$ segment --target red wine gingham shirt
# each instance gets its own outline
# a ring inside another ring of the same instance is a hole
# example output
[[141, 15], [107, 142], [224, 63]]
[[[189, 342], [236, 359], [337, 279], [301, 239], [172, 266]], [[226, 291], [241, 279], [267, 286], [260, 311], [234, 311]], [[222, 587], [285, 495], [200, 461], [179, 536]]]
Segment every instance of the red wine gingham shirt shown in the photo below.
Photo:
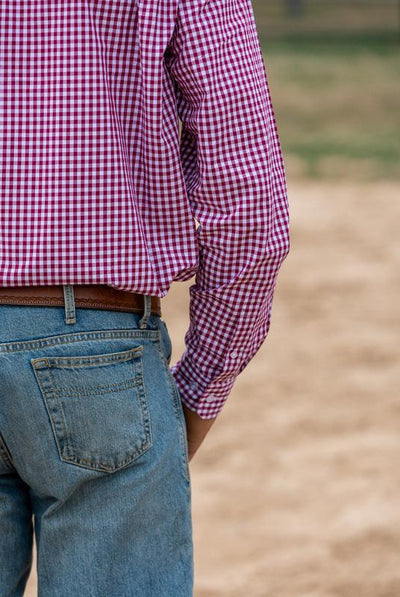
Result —
[[280, 266], [289, 251], [289, 216], [284, 164], [251, 0], [8, 0], [0, 5], [0, 286], [67, 284], [107, 284], [119, 289], [165, 297], [172, 282], [196, 278], [190, 288], [190, 326], [186, 333], [184, 354], [171, 368], [183, 402], [205, 420], [219, 415], [237, 377], [258, 350], [269, 332], [273, 295]]

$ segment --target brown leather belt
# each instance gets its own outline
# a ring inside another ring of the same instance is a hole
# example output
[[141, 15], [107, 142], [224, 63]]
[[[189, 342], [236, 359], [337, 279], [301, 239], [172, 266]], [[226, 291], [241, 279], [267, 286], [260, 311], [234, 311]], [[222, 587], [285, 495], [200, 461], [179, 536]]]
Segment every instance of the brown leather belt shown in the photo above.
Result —
[[[91, 285], [79, 285], [73, 285], [75, 304], [76, 307], [102, 309], [143, 313], [144, 307], [144, 295], [139, 293], [133, 293], [129, 291], [125, 291], [106, 285], [95, 284]], [[26, 286], [0, 287], [0, 304], [4, 304], [42, 306], [64, 306], [64, 302], [63, 285], [34, 285]], [[151, 298], [151, 314], [161, 316], [161, 302], [160, 297], [152, 295]]]

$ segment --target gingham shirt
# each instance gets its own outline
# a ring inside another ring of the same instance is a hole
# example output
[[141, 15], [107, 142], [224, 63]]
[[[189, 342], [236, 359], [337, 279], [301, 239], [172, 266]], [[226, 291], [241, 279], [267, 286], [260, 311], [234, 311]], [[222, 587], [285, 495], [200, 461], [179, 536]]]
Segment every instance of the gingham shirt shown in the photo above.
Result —
[[173, 281], [196, 279], [190, 287], [190, 325], [185, 336], [185, 350], [180, 360], [170, 368], [185, 404], [204, 419], [218, 416], [237, 377], [260, 347], [269, 331], [272, 300], [279, 267], [289, 251], [289, 216], [284, 165], [251, 0], [3, 0], [0, 6], [0, 202], [1, 224], [0, 255], [0, 285], [107, 284], [120, 289], [164, 297]]

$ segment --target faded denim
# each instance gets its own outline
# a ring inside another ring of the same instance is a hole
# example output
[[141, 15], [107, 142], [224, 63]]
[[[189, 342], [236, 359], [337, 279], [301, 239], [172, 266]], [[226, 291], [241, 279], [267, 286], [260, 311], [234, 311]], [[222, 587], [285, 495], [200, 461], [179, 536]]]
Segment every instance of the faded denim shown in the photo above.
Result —
[[172, 348], [167, 326], [160, 317], [151, 314], [144, 329], [139, 327], [141, 314], [98, 309], [77, 308], [72, 324], [66, 322], [64, 307], [0, 305], [0, 597], [22, 597], [32, 565], [33, 532], [37, 542], [38, 597], [193, 597], [193, 553], [191, 507], [191, 489], [185, 420], [177, 386], [169, 369]]

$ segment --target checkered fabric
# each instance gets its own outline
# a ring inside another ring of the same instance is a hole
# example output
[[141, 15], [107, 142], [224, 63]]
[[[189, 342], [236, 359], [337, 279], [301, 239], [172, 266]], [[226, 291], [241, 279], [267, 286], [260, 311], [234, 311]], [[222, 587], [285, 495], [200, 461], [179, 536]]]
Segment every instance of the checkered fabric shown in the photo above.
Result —
[[289, 250], [289, 216], [284, 165], [251, 0], [7, 0], [0, 4], [0, 286], [64, 284], [108, 284], [119, 289], [165, 297], [172, 282], [196, 278], [190, 289], [190, 326], [185, 336], [185, 352], [171, 369], [185, 405], [206, 420], [218, 416], [237, 377], [260, 347], [269, 330], [272, 300], [278, 271]]

